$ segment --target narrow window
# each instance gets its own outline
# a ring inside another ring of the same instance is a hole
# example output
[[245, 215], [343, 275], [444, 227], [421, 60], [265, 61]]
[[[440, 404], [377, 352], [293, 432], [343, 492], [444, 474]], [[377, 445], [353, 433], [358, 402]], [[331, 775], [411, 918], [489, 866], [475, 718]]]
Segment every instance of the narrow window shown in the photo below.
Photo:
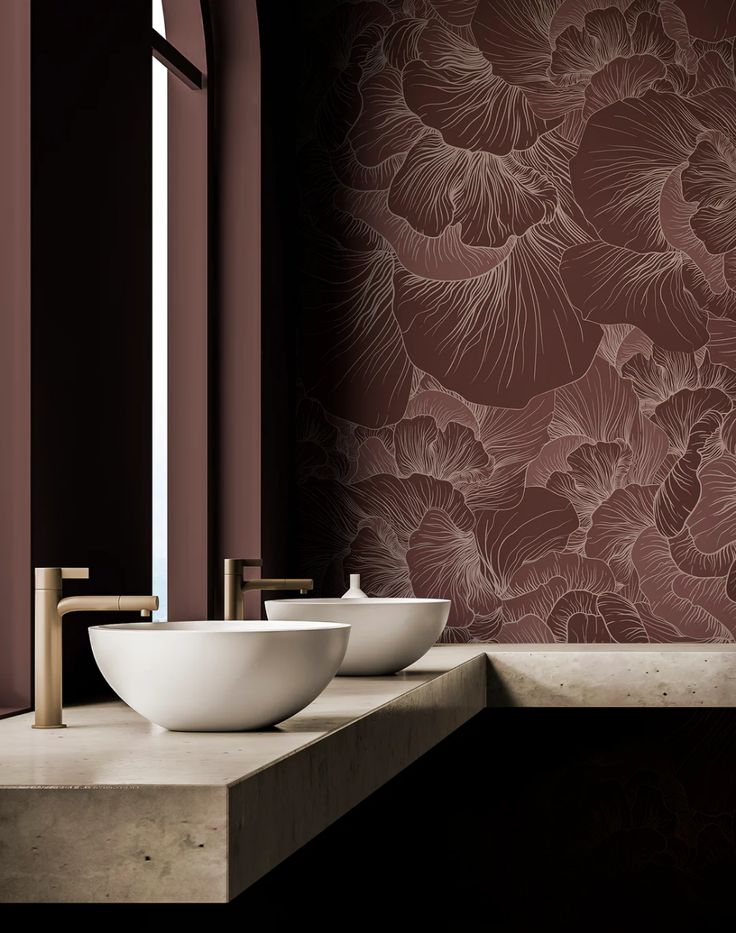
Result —
[[[152, 475], [152, 569], [153, 591], [160, 596], [160, 607], [153, 617], [159, 621], [167, 620], [167, 540], [168, 506], [167, 484], [168, 378], [168, 162], [167, 144], [168, 124], [168, 69], [153, 56], [152, 60], [153, 140], [152, 153], [152, 269]], [[160, 35], [165, 36], [165, 25], [162, 0], [152, 0], [152, 26]]]

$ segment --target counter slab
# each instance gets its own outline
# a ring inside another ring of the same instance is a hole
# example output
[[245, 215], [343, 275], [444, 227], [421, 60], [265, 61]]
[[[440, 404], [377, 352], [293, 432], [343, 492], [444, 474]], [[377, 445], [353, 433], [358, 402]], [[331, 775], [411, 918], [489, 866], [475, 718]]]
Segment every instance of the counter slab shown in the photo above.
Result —
[[120, 702], [66, 709], [67, 730], [32, 731], [30, 714], [0, 721], [0, 902], [222, 902], [231, 899], [486, 706], [736, 706], [736, 645], [585, 645], [455, 645], [434, 647], [421, 661], [397, 676], [373, 678], [336, 678], [315, 702], [277, 728], [258, 733], [171, 733], [152, 725]]
[[259, 733], [173, 733], [152, 725], [121, 703], [107, 703], [66, 709], [67, 730], [31, 730], [31, 713], [0, 722], [0, 902], [223, 902], [233, 897], [486, 706], [487, 663], [482, 649], [455, 650], [439, 647], [406, 672], [387, 678], [336, 678], [313, 704], [279, 727]]

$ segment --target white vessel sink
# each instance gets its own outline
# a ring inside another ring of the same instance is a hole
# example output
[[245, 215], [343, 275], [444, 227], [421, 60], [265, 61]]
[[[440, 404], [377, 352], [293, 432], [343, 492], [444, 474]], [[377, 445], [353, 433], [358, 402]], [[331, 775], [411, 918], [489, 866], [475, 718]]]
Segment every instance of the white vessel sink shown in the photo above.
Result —
[[422, 657], [437, 640], [445, 627], [449, 614], [451, 603], [446, 599], [354, 598], [306, 598], [270, 600], [265, 602], [267, 617], [275, 623], [297, 619], [350, 624], [351, 632], [347, 652], [338, 672], [342, 675], [381, 675], [395, 673]]
[[173, 731], [233, 731], [262, 729], [285, 720], [312, 702], [333, 678], [344, 657], [350, 632], [349, 625], [296, 620], [281, 623], [259, 622], [180, 622], [115, 624], [90, 627], [89, 632], [95, 660], [109, 685], [128, 705], [150, 721]]

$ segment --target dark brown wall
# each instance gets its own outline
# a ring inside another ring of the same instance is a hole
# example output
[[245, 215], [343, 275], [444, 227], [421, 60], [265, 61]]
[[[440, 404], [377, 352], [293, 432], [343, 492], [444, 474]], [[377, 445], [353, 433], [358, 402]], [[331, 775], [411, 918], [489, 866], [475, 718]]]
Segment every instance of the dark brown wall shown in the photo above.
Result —
[[358, 3], [313, 3], [281, 21], [264, 9], [264, 57], [298, 73], [287, 91], [267, 87], [266, 108], [279, 140], [268, 190], [297, 188], [298, 198], [281, 216], [289, 247], [278, 246], [269, 217], [263, 233], [285, 257], [264, 298], [283, 296], [286, 318], [299, 326], [297, 483], [301, 520], [299, 563], [331, 596], [342, 591], [348, 571], [360, 571], [372, 595], [451, 597], [454, 605], [446, 638], [461, 641], [733, 641], [736, 634], [736, 254], [734, 185], [736, 158], [735, 22], [726, 4], [488, 0], [376, 0]]
[[[89, 565], [91, 581], [68, 584], [68, 593], [150, 593], [151, 168], [151, 101], [150, 4], [145, 0], [128, 0], [123, 4], [100, 3], [96, 0], [33, 0], [32, 7], [32, 565]], [[92, 695], [105, 689], [89, 649], [86, 626], [110, 618], [75, 615], [64, 620], [64, 672], [67, 698]]]

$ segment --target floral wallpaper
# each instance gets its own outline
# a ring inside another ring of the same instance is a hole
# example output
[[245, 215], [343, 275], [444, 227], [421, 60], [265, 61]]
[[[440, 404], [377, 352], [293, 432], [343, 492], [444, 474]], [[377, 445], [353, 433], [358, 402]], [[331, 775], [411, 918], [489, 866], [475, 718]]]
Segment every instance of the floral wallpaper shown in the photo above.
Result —
[[327, 4], [313, 20], [302, 92], [306, 112], [299, 153], [304, 239], [298, 459], [302, 559], [326, 594], [342, 593], [348, 572], [360, 572], [369, 595], [451, 597], [453, 604], [446, 640], [498, 642], [731, 642], [736, 634], [736, 115], [736, 5], [707, 0], [378, 0]]

